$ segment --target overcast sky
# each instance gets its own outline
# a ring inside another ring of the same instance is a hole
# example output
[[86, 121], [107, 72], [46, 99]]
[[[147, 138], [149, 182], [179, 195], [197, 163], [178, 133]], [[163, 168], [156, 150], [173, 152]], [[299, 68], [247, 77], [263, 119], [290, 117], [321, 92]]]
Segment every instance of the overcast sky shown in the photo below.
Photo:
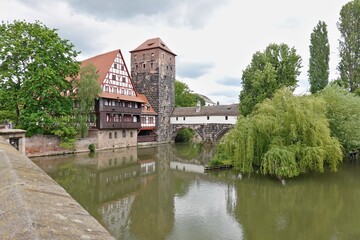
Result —
[[271, 43], [285, 43], [295, 48], [302, 58], [302, 73], [299, 77], [299, 85], [295, 92], [303, 95], [309, 88], [307, 72], [308, 66], [310, 35], [319, 20], [325, 21], [328, 26], [328, 34], [331, 51], [330, 62], [330, 80], [338, 76], [337, 66], [338, 62], [338, 42], [340, 35], [336, 26], [341, 8], [349, 0], [246, 0], [155, 0], [149, 1], [129, 0], [0, 0], [0, 17], [2, 21], [24, 20], [29, 22], [40, 21], [50, 28], [56, 28], [61, 37], [70, 40], [81, 53], [77, 59], [80, 60], [112, 50], [121, 49], [126, 63], [130, 67], [130, 52], [146, 40], [150, 38], [160, 37], [177, 56], [176, 61], [176, 79], [185, 82], [193, 91], [207, 96], [215, 102], [226, 104], [237, 102], [241, 87], [241, 78], [242, 72], [251, 61], [252, 55], [257, 51], [262, 51]]

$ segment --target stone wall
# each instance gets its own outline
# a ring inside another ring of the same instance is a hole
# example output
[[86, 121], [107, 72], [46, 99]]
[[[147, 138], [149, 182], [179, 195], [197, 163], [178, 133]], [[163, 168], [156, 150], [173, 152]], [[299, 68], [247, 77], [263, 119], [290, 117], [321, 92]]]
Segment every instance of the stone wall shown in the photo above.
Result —
[[10, 145], [4, 139], [0, 137], [0, 211], [0, 239], [7, 239], [114, 239], [104, 227], [99, 223], [84, 209], [60, 186], [30, 160]]
[[36, 135], [31, 137], [27, 137], [25, 141], [25, 152], [26, 156], [30, 157], [62, 154], [78, 152], [84, 152], [89, 151], [89, 145], [94, 143], [96, 150], [101, 150], [126, 147], [137, 146], [137, 129], [129, 129], [125, 130], [125, 137], [123, 137], [123, 130], [117, 130], [93, 130], [89, 131], [88, 137], [76, 140], [75, 149], [65, 149], [60, 146], [60, 140], [57, 136], [43, 135]]

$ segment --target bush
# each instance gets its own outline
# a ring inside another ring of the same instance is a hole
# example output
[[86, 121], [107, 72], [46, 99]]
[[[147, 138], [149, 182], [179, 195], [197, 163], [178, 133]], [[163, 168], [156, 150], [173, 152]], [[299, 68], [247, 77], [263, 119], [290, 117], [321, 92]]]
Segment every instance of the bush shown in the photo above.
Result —
[[96, 149], [95, 150], [95, 145], [94, 144], [90, 144], [88, 147], [88, 148], [92, 154], [93, 153], [94, 153]]

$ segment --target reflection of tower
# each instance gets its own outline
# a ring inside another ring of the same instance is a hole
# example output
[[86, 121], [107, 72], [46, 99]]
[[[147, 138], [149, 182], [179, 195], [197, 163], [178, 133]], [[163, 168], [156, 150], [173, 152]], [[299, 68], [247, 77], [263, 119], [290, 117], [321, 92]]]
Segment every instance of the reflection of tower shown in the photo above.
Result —
[[172, 180], [170, 165], [170, 159], [173, 159], [170, 145], [162, 145], [157, 147], [155, 155], [156, 161], [156, 170], [157, 174], [152, 176], [145, 176], [151, 181], [146, 181], [140, 192], [136, 197], [134, 201], [130, 216], [131, 220], [131, 226], [130, 224], [131, 233], [137, 239], [165, 239], [169, 234], [173, 228], [174, 224], [174, 184]]
[[135, 49], [131, 51], [131, 73], [133, 82], [138, 93], [145, 94], [151, 105], [154, 108], [158, 115], [156, 123], [157, 129], [157, 141], [162, 142], [171, 141], [170, 132], [170, 116], [173, 110], [175, 102], [174, 86], [175, 76], [175, 59], [176, 55], [170, 50], [160, 38], [147, 39], [145, 42]]

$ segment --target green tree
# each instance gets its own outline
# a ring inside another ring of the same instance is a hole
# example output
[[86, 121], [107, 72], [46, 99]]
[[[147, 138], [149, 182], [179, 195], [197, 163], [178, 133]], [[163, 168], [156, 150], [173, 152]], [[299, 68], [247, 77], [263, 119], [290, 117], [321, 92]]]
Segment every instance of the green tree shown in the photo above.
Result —
[[320, 92], [320, 97], [325, 100], [327, 110], [326, 115], [329, 120], [331, 132], [333, 136], [334, 136], [339, 140], [343, 147], [344, 151], [347, 155], [350, 151], [360, 149], [360, 97], [355, 95], [354, 93], [350, 93], [346, 90], [336, 85], [326, 87], [323, 91]]
[[75, 115], [75, 120], [77, 127], [78, 132], [82, 138], [88, 136], [89, 124], [92, 120], [91, 118], [95, 116], [92, 114], [94, 110], [95, 100], [98, 95], [101, 91], [101, 88], [98, 82], [98, 76], [96, 67], [92, 64], [82, 67], [80, 71], [80, 80], [75, 80], [76, 94], [75, 100], [76, 102], [76, 107], [74, 111]]
[[67, 122], [64, 117], [72, 114], [72, 100], [68, 95], [71, 91], [72, 87], [70, 82], [64, 78], [77, 75], [79, 68], [78, 64], [75, 58], [78, 54], [74, 47], [69, 41], [61, 39], [58, 35], [55, 29], [50, 29], [38, 21], [34, 23], [29, 23], [22, 21], [15, 21], [12, 23], [2, 23], [0, 26], [0, 89], [2, 98], [7, 100], [6, 110], [15, 112], [15, 119], [17, 126], [26, 129], [28, 135], [39, 134], [47, 134], [52, 133], [61, 125], [63, 121]]
[[340, 60], [338, 67], [340, 74], [341, 79], [349, 90], [353, 92], [359, 87], [360, 81], [360, 17], [360, 0], [354, 0], [349, 2], [343, 6], [340, 12], [340, 18], [338, 24], [338, 28], [341, 35], [341, 39], [339, 40]]
[[188, 86], [188, 85], [180, 81], [176, 80], [175, 81], [175, 107], [192, 107], [196, 106], [197, 101], [201, 101], [201, 105], [205, 105], [205, 104], [204, 100], [197, 95], [193, 93], [192, 92]]
[[241, 116], [238, 121], [235, 127], [222, 141], [219, 146], [215, 160], [227, 161], [231, 160], [236, 169], [246, 173], [253, 171], [253, 167], [256, 166], [260, 168], [261, 173], [283, 177], [293, 177], [308, 171], [312, 171], [323, 172], [327, 164], [333, 172], [337, 170], [337, 166], [342, 160], [342, 153], [341, 146], [338, 140], [331, 136], [329, 125], [326, 115], [326, 111], [325, 102], [320, 98], [313, 96], [293, 96], [292, 92], [288, 89], [281, 89], [275, 93], [272, 99], [268, 99], [262, 102], [254, 112], [249, 116], [245, 117]]
[[323, 89], [327, 86], [329, 79], [329, 62], [330, 48], [328, 40], [328, 36], [327, 27], [326, 23], [320, 20], [315, 28], [314, 28], [310, 38], [310, 45], [309, 47], [310, 51], [309, 68], [308, 72], [310, 85], [310, 92], [314, 94], [315, 93]]
[[253, 56], [251, 62], [243, 72], [242, 79], [242, 90], [240, 93], [240, 113], [245, 116], [251, 113], [257, 104], [267, 98], [271, 98], [277, 89], [284, 87], [294, 90], [297, 85], [297, 77], [300, 73], [301, 63], [301, 57], [296, 54], [296, 50], [294, 48], [290, 48], [285, 44], [270, 44], [265, 50], [264, 52], [256, 52]]

